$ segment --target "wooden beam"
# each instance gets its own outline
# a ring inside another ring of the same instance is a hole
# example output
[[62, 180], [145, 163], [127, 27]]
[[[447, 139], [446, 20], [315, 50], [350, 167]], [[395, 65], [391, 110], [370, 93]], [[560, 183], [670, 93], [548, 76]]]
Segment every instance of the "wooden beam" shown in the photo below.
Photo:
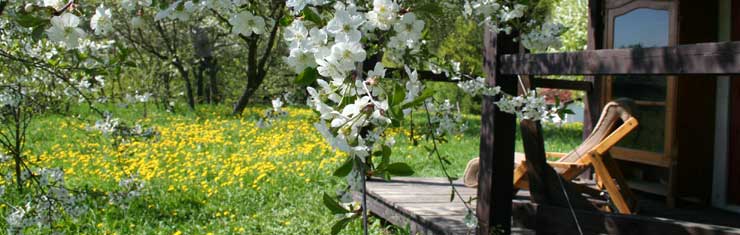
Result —
[[573, 90], [584, 91], [588, 92], [592, 91], [593, 86], [591, 81], [578, 81], [555, 79], [533, 78], [532, 77], [531, 82], [533, 87], [540, 88], [547, 88], [558, 89]]
[[507, 75], [513, 74], [526, 75], [658, 75], [721, 75], [740, 74], [740, 41], [728, 42], [690, 44], [673, 47], [592, 50], [579, 52], [522, 55], [510, 54], [501, 56], [501, 73]]
[[[478, 234], [492, 234], [492, 232], [502, 232], [508, 235], [511, 231], [511, 207], [513, 192], [513, 179], [516, 123], [514, 115], [502, 112], [494, 103], [501, 98], [483, 96], [481, 124], [480, 161], [477, 213], [479, 220], [479, 227]], [[517, 90], [517, 81], [515, 76], [505, 76], [499, 73], [500, 64], [498, 55], [517, 52], [519, 47], [515, 41], [516, 35], [496, 34], [487, 30], [484, 37], [485, 48], [484, 61], [484, 70], [487, 74], [486, 83], [491, 86], [500, 86], [505, 93], [515, 94]]]
[[624, 215], [594, 211], [590, 211], [576, 210], [572, 212], [566, 208], [534, 204], [525, 202], [515, 202], [513, 212], [515, 226], [519, 226], [548, 234], [579, 234], [571, 214], [575, 213], [584, 234], [674, 234], [679, 235], [706, 234], [721, 235], [740, 234], [740, 229], [713, 225], [701, 224], [675, 220], [635, 215]]

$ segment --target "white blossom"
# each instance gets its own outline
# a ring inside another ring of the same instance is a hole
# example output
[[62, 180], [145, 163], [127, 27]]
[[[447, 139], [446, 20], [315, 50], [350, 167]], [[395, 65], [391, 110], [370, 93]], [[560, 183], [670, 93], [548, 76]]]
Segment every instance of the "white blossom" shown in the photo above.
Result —
[[284, 38], [289, 44], [291, 48], [296, 48], [300, 46], [309, 36], [309, 31], [304, 25], [303, 21], [299, 20], [294, 20], [291, 25], [285, 28]]
[[386, 70], [384, 66], [381, 62], [377, 62], [373, 70], [369, 71], [368, 72], [368, 78], [384, 78], [385, 76]]
[[152, 4], [152, 0], [121, 0], [120, 3], [121, 7], [126, 10], [131, 11], [135, 10], [138, 7], [136, 6], [146, 7], [150, 6]]
[[361, 38], [361, 33], [358, 29], [360, 25], [364, 24], [364, 17], [360, 14], [355, 11], [345, 10], [338, 10], [335, 14], [333, 19], [328, 22], [326, 29], [330, 33], [335, 37], [337, 41], [350, 42], [359, 42]]
[[65, 0], [44, 0], [43, 2], [43, 6], [47, 7], [51, 7], [55, 9], [56, 10], [60, 10], [69, 2]]
[[372, 26], [377, 28], [381, 30], [388, 30], [396, 21], [398, 16], [398, 12], [400, 8], [398, 4], [393, 1], [395, 0], [373, 0], [373, 10], [367, 13], [367, 18], [369, 22]]
[[82, 29], [78, 28], [80, 22], [80, 18], [70, 13], [64, 13], [61, 15], [52, 17], [51, 21], [52, 27], [46, 30], [47, 35], [51, 41], [58, 42], [66, 48], [69, 49], [74, 49], [78, 48], [80, 39], [85, 37], [85, 33]]
[[290, 51], [290, 56], [286, 58], [286, 62], [289, 66], [293, 68], [295, 73], [299, 74], [303, 72], [306, 68], [310, 67], [313, 68], [317, 66], [316, 59], [314, 56], [314, 53], [308, 50], [300, 48], [295, 48]]
[[479, 95], [490, 96], [494, 96], [500, 94], [500, 87], [487, 87], [485, 84], [485, 79], [482, 77], [477, 77], [476, 79], [464, 81], [458, 83], [458, 87], [467, 93], [474, 96]]
[[412, 101], [419, 96], [421, 91], [423, 88], [423, 84], [418, 79], [418, 73], [416, 70], [412, 70], [407, 66], [406, 65], [405, 70], [409, 78], [409, 79], [406, 83], [406, 88], [407, 92], [405, 98], [405, 102], [410, 102]]
[[96, 12], [91, 19], [90, 26], [98, 36], [110, 32], [113, 28], [112, 19], [111, 21], [112, 14], [110, 9], [106, 8], [101, 4], [100, 6], [96, 8]]
[[143, 94], [136, 94], [135, 97], [136, 100], [141, 103], [145, 103], [148, 102], [152, 95], [152, 93], [145, 93]]
[[276, 112], [282, 112], [282, 107], [284, 103], [282, 102], [280, 98], [278, 98], [271, 101], [273, 109]]
[[522, 36], [522, 44], [527, 48], [539, 52], [544, 52], [551, 48], [556, 49], [562, 47], [562, 41], [560, 40], [560, 36], [564, 31], [564, 26], [560, 24], [548, 22], [541, 25], [540, 30], [536, 30], [523, 35]]
[[259, 35], [265, 33], [265, 22], [263, 18], [254, 15], [248, 11], [243, 11], [234, 15], [229, 19], [229, 23], [232, 27], [232, 33], [238, 35], [240, 34], [247, 37], [252, 35], [253, 33]]
[[327, 4], [330, 0], [287, 0], [286, 2], [286, 6], [291, 9], [295, 13], [302, 11], [305, 7], [309, 5], [314, 6], [319, 6]]
[[424, 28], [425, 24], [423, 20], [417, 20], [415, 13], [405, 13], [401, 18], [399, 22], [394, 25], [394, 29], [398, 34], [401, 37], [405, 38], [409, 40], [413, 40], [415, 41], [421, 39], [421, 34]]

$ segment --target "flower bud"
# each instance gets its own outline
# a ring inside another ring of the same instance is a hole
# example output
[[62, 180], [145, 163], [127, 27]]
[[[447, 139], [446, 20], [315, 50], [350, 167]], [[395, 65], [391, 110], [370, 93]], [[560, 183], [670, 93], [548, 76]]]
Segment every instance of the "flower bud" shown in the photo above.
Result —
[[378, 80], [376, 76], [372, 77], [371, 77], [365, 81], [366, 85], [371, 86], [375, 86], [378, 82]]

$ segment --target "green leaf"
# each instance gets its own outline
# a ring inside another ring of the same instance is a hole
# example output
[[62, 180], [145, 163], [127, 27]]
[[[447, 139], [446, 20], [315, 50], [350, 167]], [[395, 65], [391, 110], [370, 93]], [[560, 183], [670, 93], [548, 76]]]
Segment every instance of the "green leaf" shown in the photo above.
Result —
[[455, 191], [454, 190], [450, 190], [450, 202], [453, 202], [454, 200], [455, 195]]
[[302, 15], [306, 20], [311, 21], [319, 25], [323, 25], [324, 24], [320, 16], [313, 10], [309, 7], [303, 8]]
[[17, 23], [22, 26], [25, 27], [41, 27], [50, 23], [50, 20], [39, 17], [29, 14], [20, 14], [15, 18]]
[[292, 24], [292, 23], [294, 19], [292, 16], [287, 15], [287, 16], [282, 17], [279, 22], [281, 26], [286, 27]]
[[330, 196], [328, 194], [324, 193], [323, 198], [323, 202], [326, 207], [334, 214], [341, 214], [348, 213], [349, 211], [340, 205], [339, 202]]
[[387, 146], [384, 145], [380, 151], [376, 152], [378, 155], [376, 156], [381, 156], [381, 161], [378, 166], [377, 168], [380, 170], [385, 169], [388, 164], [390, 164], [390, 156], [392, 152], [391, 148]]
[[313, 84], [318, 78], [318, 72], [315, 68], [309, 67], [296, 77], [295, 82], [296, 84], [305, 86]]
[[419, 96], [410, 102], [406, 103], [402, 105], [402, 109], [413, 108], [422, 105], [426, 100], [434, 95], [434, 93], [433, 89], [425, 89], [420, 96]]
[[347, 226], [353, 219], [358, 218], [354, 216], [352, 217], [344, 218], [336, 222], [335, 223], [332, 227], [331, 229], [331, 233], [332, 235], [336, 235], [337, 234]]
[[394, 163], [392, 164], [391, 164], [386, 167], [386, 171], [392, 175], [399, 176], [410, 176], [414, 174], [413, 170], [408, 164], [404, 163]]
[[421, 12], [422, 14], [426, 14], [431, 17], [436, 16], [440, 16], [444, 15], [444, 9], [438, 3], [434, 2], [429, 2], [431, 3], [424, 4], [417, 6], [414, 10], [414, 12]]
[[41, 25], [33, 28], [32, 34], [32, 38], [34, 41], [38, 41], [41, 40], [44, 34], [45, 28], [43, 25]]
[[399, 105], [404, 101], [405, 97], [405, 91], [404, 87], [397, 83], [396, 83], [393, 90], [389, 105], [392, 107]]
[[344, 177], [346, 176], [352, 171], [353, 167], [353, 159], [351, 158], [347, 158], [347, 159], [339, 168], [334, 171], [333, 176], [338, 177]]

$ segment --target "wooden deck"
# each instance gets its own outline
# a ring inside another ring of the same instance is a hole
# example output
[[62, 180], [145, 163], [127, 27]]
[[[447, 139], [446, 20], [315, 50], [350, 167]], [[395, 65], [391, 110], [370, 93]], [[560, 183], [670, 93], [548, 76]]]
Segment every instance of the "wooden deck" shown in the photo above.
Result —
[[[451, 191], [445, 178], [417, 178], [397, 177], [390, 181], [369, 181], [367, 185], [369, 194], [368, 207], [372, 213], [402, 228], [410, 228], [413, 234], [475, 234], [475, 230], [469, 229], [464, 222], [466, 211], [464, 205], [457, 197], [450, 203]], [[595, 234], [599, 233], [618, 234], [740, 234], [740, 215], [708, 208], [685, 209], [667, 209], [660, 202], [642, 199], [639, 216], [628, 216], [612, 214], [581, 211], [576, 212], [585, 234]], [[536, 205], [528, 201], [529, 195], [527, 191], [520, 191], [515, 197], [513, 204], [513, 225], [512, 232], [518, 234], [533, 234], [535, 230], [545, 234], [577, 234], [570, 210]], [[465, 200], [476, 197], [476, 189], [464, 187], [460, 182], [455, 184]]]

